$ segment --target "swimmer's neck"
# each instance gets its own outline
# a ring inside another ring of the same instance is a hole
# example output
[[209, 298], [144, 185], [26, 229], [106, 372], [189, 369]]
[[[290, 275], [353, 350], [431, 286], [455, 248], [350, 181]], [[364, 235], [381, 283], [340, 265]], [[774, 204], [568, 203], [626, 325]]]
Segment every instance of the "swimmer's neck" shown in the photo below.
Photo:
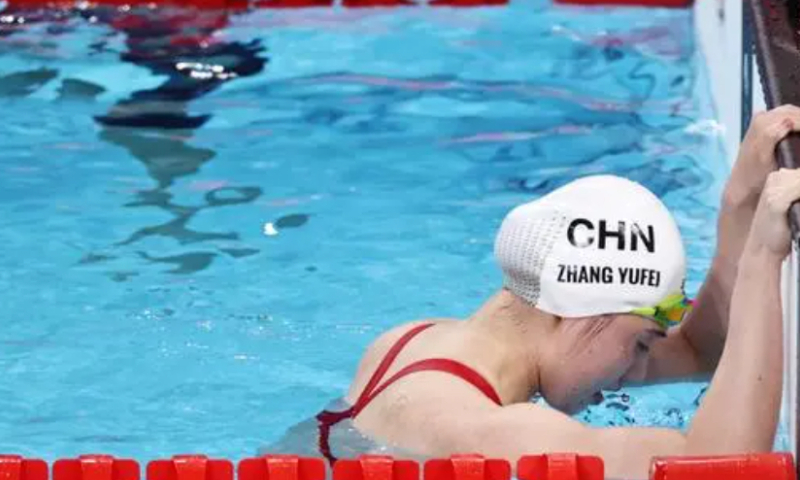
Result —
[[559, 319], [554, 316], [541, 311], [506, 290], [501, 290], [484, 303], [466, 322], [464, 327], [484, 337], [482, 357], [490, 359], [490, 364], [495, 366], [495, 373], [501, 397], [515, 402], [526, 401], [534, 394], [539, 392], [541, 366], [550, 349]]

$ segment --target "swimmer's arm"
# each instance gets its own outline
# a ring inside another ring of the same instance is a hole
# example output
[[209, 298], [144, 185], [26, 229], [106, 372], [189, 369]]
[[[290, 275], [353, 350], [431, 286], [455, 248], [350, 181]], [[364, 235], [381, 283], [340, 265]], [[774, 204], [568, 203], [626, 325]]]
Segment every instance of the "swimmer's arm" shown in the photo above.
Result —
[[[758, 195], [753, 198], [735, 193], [736, 182], [731, 182], [727, 187], [722, 203], [717, 228], [717, 241], [716, 252], [708, 272], [695, 300], [693, 310], [681, 325], [670, 330], [666, 338], [653, 343], [645, 380], [648, 384], [678, 380], [707, 380], [716, 369], [722, 354], [727, 334], [731, 300], [738, 272], [738, 267], [755, 211]], [[748, 161], [740, 158], [739, 163]]]
[[655, 356], [652, 374], [647, 376], [650, 381], [690, 377], [695, 375], [712, 373], [720, 360], [727, 335], [732, 293], [741, 257], [763, 188], [769, 173], [775, 169], [774, 154], [777, 144], [792, 131], [800, 131], [800, 107], [785, 105], [766, 112], [761, 112], [755, 115], [744, 139], [723, 194], [717, 226], [717, 241], [715, 255], [709, 271], [696, 299], [694, 311], [676, 331], [670, 333], [670, 343], [663, 347], [663, 362]]
[[722, 354], [727, 334], [731, 298], [737, 275], [739, 258], [743, 249], [742, 239], [747, 237], [753, 214], [748, 206], [733, 204], [734, 200], [724, 200], [718, 226], [718, 240], [717, 251], [705, 280], [696, 298], [693, 310], [680, 326], [670, 329], [665, 339], [652, 343], [645, 382], [650, 384], [666, 381], [697, 379], [708, 379], [717, 366]]
[[724, 285], [732, 275], [735, 279], [735, 272], [722, 275], [713, 266], [697, 298], [695, 308], [682, 326], [671, 328], [663, 339], [657, 339], [650, 344], [650, 350], [645, 375], [641, 382], [627, 382], [628, 386], [635, 383], [652, 384], [682, 380], [708, 380], [713, 373], [721, 356], [727, 330], [727, 321], [720, 318], [723, 314], [727, 315], [730, 294], [727, 289], [733, 290], [733, 285]]
[[730, 331], [720, 363], [708, 390], [686, 434], [671, 430], [643, 428], [594, 428], [586, 426], [554, 410], [530, 404], [520, 404], [489, 410], [484, 416], [460, 414], [461, 430], [455, 438], [462, 440], [461, 448], [515, 461], [520, 455], [560, 451], [597, 455], [604, 459], [608, 476], [618, 478], [647, 478], [648, 467], [653, 456], [703, 455], [770, 452], [773, 445], [781, 399], [783, 353], [780, 290], [781, 259], [756, 245], [743, 254], [732, 302]]
[[[743, 239], [747, 238], [755, 207], [733, 204], [727, 199], [723, 203], [718, 224], [718, 238], [717, 251], [702, 286], [696, 297], [693, 310], [681, 325], [672, 329], [663, 345], [655, 350], [653, 358], [655, 362], [651, 378], [655, 380], [701, 375], [709, 375], [714, 372], [721, 358], [728, 330], [731, 300], [738, 271], [738, 266], [743, 247]], [[658, 355], [668, 355], [660, 365]]]
[[[738, 272], [735, 264], [718, 256], [713, 262], [705, 281], [696, 299], [694, 308], [683, 324], [668, 331], [666, 338], [652, 342], [644, 384], [654, 384], [672, 381], [709, 380], [717, 367], [722, 354], [728, 330], [728, 322], [731, 298]], [[745, 231], [742, 236], [748, 236]]]
[[693, 344], [680, 328], [673, 328], [667, 334], [665, 338], [657, 340], [651, 344], [644, 380], [640, 381], [627, 380], [625, 386], [648, 385], [678, 381], [708, 381], [713, 373], [713, 367], [710, 362], [704, 360]]
[[528, 404], [516, 404], [504, 407], [468, 423], [465, 428], [476, 428], [471, 432], [461, 429], [461, 443], [456, 450], [463, 452], [477, 452], [491, 458], [505, 458], [514, 466], [520, 456], [559, 452], [565, 452], [597, 456], [604, 460], [605, 478], [626, 479], [647, 479], [651, 457], [669, 455], [681, 455], [685, 451], [686, 439], [678, 430], [651, 428], [605, 428], [588, 426], [551, 408]]

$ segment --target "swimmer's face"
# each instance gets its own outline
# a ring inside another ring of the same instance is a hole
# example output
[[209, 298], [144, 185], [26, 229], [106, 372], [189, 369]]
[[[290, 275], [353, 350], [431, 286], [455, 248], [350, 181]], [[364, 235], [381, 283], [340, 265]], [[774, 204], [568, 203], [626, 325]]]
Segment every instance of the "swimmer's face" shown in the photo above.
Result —
[[650, 349], [654, 343], [665, 336], [665, 332], [650, 320], [634, 315], [625, 314], [576, 319], [565, 319], [560, 322], [557, 333], [542, 367], [540, 378], [541, 394], [550, 405], [568, 414], [576, 413], [591, 404], [595, 404], [602, 400], [601, 390], [618, 390], [624, 383], [644, 380]]

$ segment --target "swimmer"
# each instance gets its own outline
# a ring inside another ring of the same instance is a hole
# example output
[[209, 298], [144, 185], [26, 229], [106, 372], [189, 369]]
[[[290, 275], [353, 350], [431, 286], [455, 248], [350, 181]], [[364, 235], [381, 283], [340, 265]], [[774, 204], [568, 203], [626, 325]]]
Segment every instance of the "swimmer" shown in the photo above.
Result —
[[[420, 458], [470, 452], [509, 460], [514, 465], [520, 456], [553, 452], [571, 452], [602, 457], [609, 478], [647, 478], [652, 456], [701, 455], [772, 451], [781, 400], [783, 351], [780, 279], [782, 261], [790, 251], [790, 234], [786, 215], [791, 203], [800, 198], [800, 171], [775, 170], [775, 145], [791, 131], [800, 131], [800, 108], [784, 106], [756, 116], [743, 142], [721, 202], [716, 251], [706, 278], [694, 302], [684, 297], [685, 253], [676, 223], [662, 202], [642, 185], [618, 177], [604, 175], [581, 178], [534, 201], [515, 207], [504, 219], [495, 240], [495, 253], [505, 284], [466, 320], [434, 319], [411, 322], [383, 333], [366, 351], [344, 400], [316, 416], [314, 448], [331, 461], [357, 452], [338, 442], [343, 428], [356, 431], [374, 444], [362, 443], [365, 450], [382, 444]], [[685, 380], [692, 378], [711, 378], [710, 386], [687, 432], [661, 428], [598, 427], [583, 424], [570, 416], [622, 386]], [[533, 395], [541, 395], [550, 407], [529, 402]]]

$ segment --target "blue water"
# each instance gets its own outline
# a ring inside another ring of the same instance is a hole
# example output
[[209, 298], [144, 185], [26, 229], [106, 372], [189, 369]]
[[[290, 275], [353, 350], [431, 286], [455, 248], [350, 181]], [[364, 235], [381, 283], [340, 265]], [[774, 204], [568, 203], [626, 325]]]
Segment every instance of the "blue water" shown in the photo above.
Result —
[[[467, 316], [500, 285], [491, 252], [494, 233], [507, 210], [586, 173], [613, 173], [644, 182], [675, 211], [689, 251], [689, 292], [696, 292], [712, 253], [718, 199], [728, 167], [721, 149], [702, 59], [693, 40], [691, 14], [677, 10], [555, 8], [546, 0], [517, 0], [503, 8], [259, 11], [233, 16], [161, 10], [147, 12], [88, 10], [2, 13], [0, 19], [0, 292], [3, 308], [0, 340], [0, 451], [54, 459], [95, 451], [146, 460], [190, 451], [236, 459], [251, 455], [345, 390], [363, 348], [386, 327], [429, 316]], [[629, 390], [578, 416], [594, 423], [687, 426], [703, 385], [683, 384], [655, 389]]]

